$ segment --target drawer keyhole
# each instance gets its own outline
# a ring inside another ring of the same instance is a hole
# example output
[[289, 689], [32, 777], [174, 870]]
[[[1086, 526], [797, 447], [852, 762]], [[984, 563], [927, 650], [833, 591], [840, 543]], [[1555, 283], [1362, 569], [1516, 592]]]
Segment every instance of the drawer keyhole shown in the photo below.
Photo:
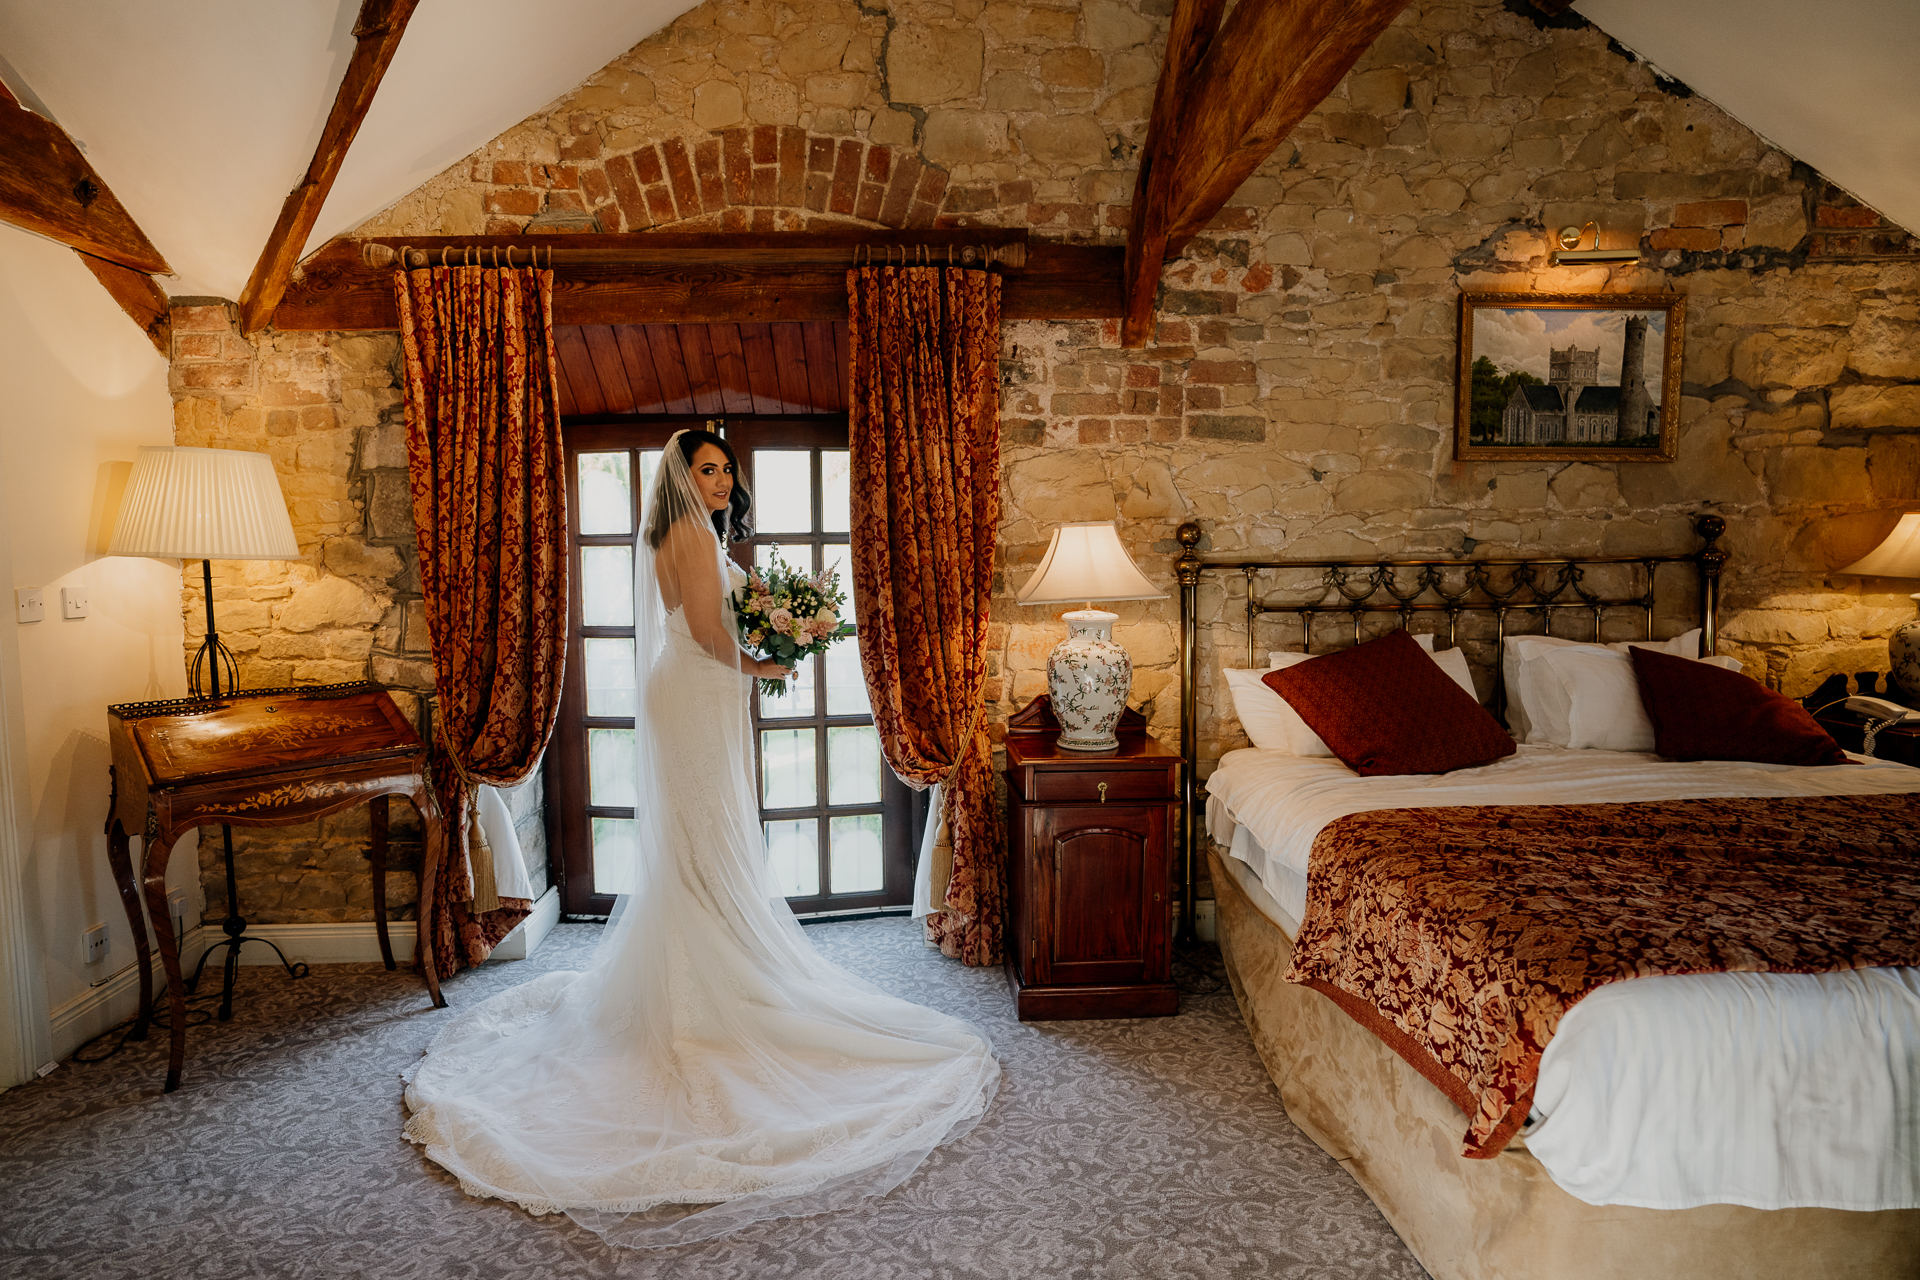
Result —
[[1100, 782], [1097, 788], [1099, 796], [1099, 802], [1103, 804], [1106, 802], [1106, 795], [1109, 783], [1104, 782]]

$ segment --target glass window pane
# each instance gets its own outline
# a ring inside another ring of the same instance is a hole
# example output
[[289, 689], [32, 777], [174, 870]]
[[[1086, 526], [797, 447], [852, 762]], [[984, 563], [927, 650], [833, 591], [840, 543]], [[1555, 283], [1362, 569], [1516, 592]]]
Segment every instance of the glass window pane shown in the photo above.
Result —
[[816, 818], [765, 823], [765, 831], [770, 873], [777, 891], [786, 897], [811, 897], [819, 894], [818, 825]]
[[823, 450], [821, 456], [822, 515], [822, 531], [832, 533], [848, 532], [850, 528], [850, 464], [848, 450]]
[[594, 716], [633, 717], [636, 711], [635, 674], [635, 641], [630, 638], [606, 638], [586, 637], [583, 641], [587, 695], [587, 715]]
[[631, 533], [633, 504], [629, 473], [629, 455], [625, 451], [600, 453], [581, 453], [578, 457], [580, 497], [580, 533], [590, 535]]
[[830, 820], [830, 893], [841, 894], [881, 891], [885, 887], [882, 860], [882, 815], [875, 814], [849, 817], [835, 817]]
[[871, 714], [871, 705], [860, 662], [857, 636], [850, 636], [835, 642], [824, 656], [827, 699], [827, 714], [831, 716]]
[[653, 482], [664, 450], [641, 450], [640, 455], [641, 481], [641, 490], [643, 503], [652, 491]]
[[810, 717], [815, 714], [816, 702], [815, 685], [819, 659], [805, 660], [796, 667], [794, 678], [787, 680], [787, 690], [784, 696], [775, 697], [760, 693], [760, 714], [762, 719]]
[[636, 767], [634, 730], [628, 729], [590, 728], [588, 733], [589, 777], [589, 805], [612, 807], [633, 807], [636, 802]]
[[581, 548], [583, 624], [587, 626], [629, 627], [633, 625], [633, 551], [630, 546]]
[[763, 533], [813, 532], [810, 450], [755, 450], [753, 501], [756, 527]]
[[874, 804], [881, 800], [881, 752], [877, 729], [871, 726], [828, 728], [828, 746], [829, 804], [836, 806]]
[[789, 567], [810, 573], [814, 570], [813, 547], [808, 543], [786, 544], [761, 543], [754, 547], [754, 562], [757, 567], [764, 568], [770, 565], [776, 551]]
[[816, 733], [811, 727], [800, 729], [761, 730], [763, 780], [763, 807], [770, 809], [808, 808], [817, 802], [817, 787], [815, 767]]
[[635, 820], [595, 817], [591, 823], [594, 889], [597, 893], [618, 894], [635, 892], [638, 887], [636, 825]]

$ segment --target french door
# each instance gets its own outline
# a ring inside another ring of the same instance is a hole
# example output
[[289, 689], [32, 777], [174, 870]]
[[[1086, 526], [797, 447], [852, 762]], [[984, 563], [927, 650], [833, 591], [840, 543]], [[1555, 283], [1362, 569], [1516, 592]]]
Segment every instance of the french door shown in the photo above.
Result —
[[[658, 418], [564, 423], [572, 531], [571, 640], [559, 722], [548, 758], [548, 780], [563, 910], [572, 915], [606, 915], [618, 894], [632, 890], [637, 859], [633, 738], [639, 691], [634, 688], [633, 561], [635, 533], [661, 451], [674, 431], [690, 425], [723, 431], [739, 458], [742, 478], [754, 496], [755, 537], [731, 551], [742, 567], [779, 558], [808, 572], [834, 566], [850, 596], [848, 460], [845, 419], [835, 418]], [[910, 902], [917, 821], [924, 807], [881, 761], [854, 635], [800, 666], [783, 697], [752, 697], [756, 779], [771, 873], [797, 914], [825, 914], [902, 907]]]

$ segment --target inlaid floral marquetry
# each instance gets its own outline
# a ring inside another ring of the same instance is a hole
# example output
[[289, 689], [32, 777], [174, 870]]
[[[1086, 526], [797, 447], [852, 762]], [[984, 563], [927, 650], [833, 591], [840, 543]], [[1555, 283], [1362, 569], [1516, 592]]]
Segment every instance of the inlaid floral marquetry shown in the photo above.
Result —
[[[241, 692], [218, 699], [189, 699], [117, 705], [107, 708], [113, 779], [112, 811], [107, 822], [109, 860], [134, 939], [137, 972], [149, 972], [149, 921], [157, 940], [170, 1014], [166, 1090], [177, 1088], [184, 1065], [186, 1021], [179, 944], [165, 897], [165, 873], [174, 844], [189, 831], [204, 825], [286, 826], [363, 802], [371, 803], [369, 867], [373, 885], [373, 910], [384, 961], [393, 969], [385, 900], [388, 797], [405, 796], [420, 814], [426, 839], [421, 874], [430, 884], [438, 873], [444, 839], [440, 807], [427, 775], [427, 747], [382, 688], [368, 683]], [[435, 1006], [443, 1005], [431, 945], [434, 908], [423, 894], [418, 926], [423, 975]], [[143, 1038], [155, 1012], [152, 988], [143, 983], [134, 1039]], [[129, 841], [136, 831], [145, 836], [137, 874]]]

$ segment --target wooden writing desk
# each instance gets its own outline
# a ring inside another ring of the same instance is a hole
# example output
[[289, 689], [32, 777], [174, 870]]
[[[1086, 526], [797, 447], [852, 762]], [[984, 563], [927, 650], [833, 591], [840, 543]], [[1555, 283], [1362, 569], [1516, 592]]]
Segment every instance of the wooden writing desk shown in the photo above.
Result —
[[166, 869], [173, 846], [180, 836], [201, 825], [276, 826], [309, 821], [363, 802], [372, 801], [372, 866], [375, 916], [383, 955], [392, 969], [385, 908], [386, 796], [405, 794], [420, 813], [425, 833], [416, 953], [434, 1006], [444, 1006], [433, 964], [429, 891], [443, 853], [443, 823], [427, 774], [427, 749], [382, 687], [365, 683], [242, 692], [220, 698], [122, 704], [108, 707], [114, 793], [107, 828], [110, 860], [135, 941], [140, 978], [140, 1013], [131, 1039], [144, 1039], [153, 1014], [149, 945], [128, 845], [133, 833], [144, 835], [142, 882], [167, 981], [171, 1019], [167, 1092], [178, 1087], [184, 1060], [186, 1010], [179, 951], [167, 902]]

